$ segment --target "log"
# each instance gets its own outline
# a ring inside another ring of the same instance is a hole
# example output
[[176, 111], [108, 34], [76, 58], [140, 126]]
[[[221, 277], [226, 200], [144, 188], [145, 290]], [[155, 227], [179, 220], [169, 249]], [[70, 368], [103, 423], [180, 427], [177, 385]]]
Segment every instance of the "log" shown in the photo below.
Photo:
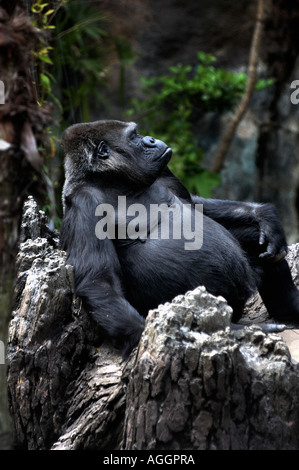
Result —
[[[15, 291], [15, 306], [10, 326], [7, 361], [9, 402], [15, 430], [15, 449], [90, 450], [141, 450], [172, 451], [212, 449], [299, 449], [299, 406], [298, 363], [294, 361], [284, 340], [277, 334], [265, 335], [258, 326], [247, 326], [237, 332], [230, 329], [231, 309], [223, 298], [212, 296], [201, 286], [150, 312], [140, 343], [127, 362], [123, 361], [119, 353], [105, 339], [89, 313], [74, 295], [72, 267], [65, 264], [66, 254], [58, 249], [58, 234], [48, 230], [44, 216], [31, 197], [25, 205], [22, 226], [22, 235], [17, 260], [18, 274]], [[298, 281], [297, 259], [299, 244], [290, 247], [289, 259], [295, 281]], [[255, 302], [247, 305], [247, 315], [254, 313], [258, 322], [258, 310], [264, 309], [259, 298]]]

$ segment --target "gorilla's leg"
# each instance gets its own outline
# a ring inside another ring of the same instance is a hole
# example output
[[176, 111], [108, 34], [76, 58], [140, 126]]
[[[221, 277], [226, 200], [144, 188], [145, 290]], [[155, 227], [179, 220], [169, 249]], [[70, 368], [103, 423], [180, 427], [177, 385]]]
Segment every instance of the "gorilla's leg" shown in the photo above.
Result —
[[292, 321], [299, 324], [299, 292], [293, 282], [289, 266], [286, 260], [283, 260], [277, 263], [265, 262], [261, 263], [262, 270], [261, 275], [261, 281], [258, 289], [262, 299], [270, 315], [277, 319], [284, 321]]

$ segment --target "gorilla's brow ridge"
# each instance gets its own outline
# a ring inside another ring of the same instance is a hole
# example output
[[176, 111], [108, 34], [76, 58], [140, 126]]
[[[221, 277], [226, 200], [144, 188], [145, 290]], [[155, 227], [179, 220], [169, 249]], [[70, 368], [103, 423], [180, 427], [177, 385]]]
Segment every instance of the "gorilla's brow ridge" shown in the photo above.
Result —
[[131, 134], [132, 133], [137, 130], [137, 126], [138, 127], [136, 123], [132, 122], [130, 122], [130, 124], [129, 122], [126, 130], [126, 134], [127, 136]]

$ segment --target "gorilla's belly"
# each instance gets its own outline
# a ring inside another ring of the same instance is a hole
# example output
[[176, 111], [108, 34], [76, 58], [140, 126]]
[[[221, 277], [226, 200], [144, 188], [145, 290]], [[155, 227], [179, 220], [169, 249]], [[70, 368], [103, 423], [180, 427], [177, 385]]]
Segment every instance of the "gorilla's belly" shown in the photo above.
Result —
[[[196, 250], [185, 250], [185, 239], [154, 240], [149, 238], [142, 242], [137, 240], [133, 243], [119, 245], [117, 249], [123, 272], [123, 280], [127, 298], [134, 307], [142, 314], [146, 314], [148, 310], [173, 299], [176, 295], [183, 294], [187, 291], [193, 289], [199, 285], [204, 285], [211, 294], [221, 295], [230, 302], [232, 297], [247, 299], [253, 291], [255, 284], [252, 272], [246, 258], [238, 244], [228, 235], [223, 227], [213, 223], [213, 228], [207, 223], [205, 227], [205, 235], [202, 246]], [[244, 279], [248, 280], [244, 286]]]

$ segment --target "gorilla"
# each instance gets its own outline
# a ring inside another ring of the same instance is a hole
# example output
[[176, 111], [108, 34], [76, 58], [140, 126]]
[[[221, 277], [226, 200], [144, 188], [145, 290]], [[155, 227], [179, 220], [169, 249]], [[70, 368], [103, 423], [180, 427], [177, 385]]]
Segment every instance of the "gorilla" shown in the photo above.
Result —
[[[60, 240], [62, 249], [67, 252], [67, 263], [74, 267], [76, 293], [85, 303], [104, 332], [126, 357], [138, 343], [145, 324], [144, 318], [149, 310], [203, 284], [212, 295], [224, 297], [233, 310], [232, 321], [236, 324], [249, 297], [258, 290], [270, 315], [281, 322], [297, 321], [299, 317], [299, 294], [293, 282], [285, 256], [287, 252], [286, 238], [274, 207], [270, 204], [248, 203], [204, 198], [192, 195], [167, 166], [173, 151], [161, 140], [138, 134], [136, 123], [106, 120], [69, 126], [63, 134], [61, 141], [65, 156], [65, 182], [63, 190], [64, 215]], [[166, 237], [161, 228], [165, 216], [170, 226]], [[152, 208], [162, 209], [152, 213]], [[193, 245], [190, 240], [193, 233]]]

